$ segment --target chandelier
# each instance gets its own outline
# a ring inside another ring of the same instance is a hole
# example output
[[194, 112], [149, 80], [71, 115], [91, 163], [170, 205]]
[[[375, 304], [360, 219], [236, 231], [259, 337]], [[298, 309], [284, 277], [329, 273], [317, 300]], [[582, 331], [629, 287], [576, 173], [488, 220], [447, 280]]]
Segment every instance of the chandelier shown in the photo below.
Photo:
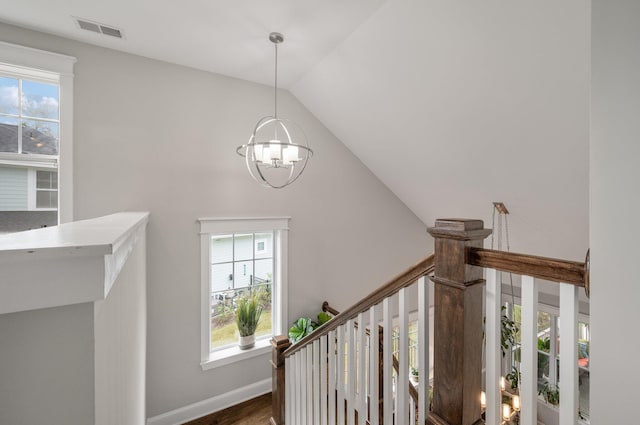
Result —
[[289, 120], [278, 117], [277, 102], [277, 73], [278, 45], [284, 41], [283, 35], [273, 31], [269, 36], [269, 40], [274, 43], [275, 49], [274, 115], [261, 118], [256, 124], [247, 144], [239, 146], [235, 151], [245, 159], [246, 166], [253, 179], [264, 186], [278, 189], [286, 187], [297, 179], [305, 169], [309, 158], [313, 155], [313, 151], [309, 148], [307, 138], [302, 128]]

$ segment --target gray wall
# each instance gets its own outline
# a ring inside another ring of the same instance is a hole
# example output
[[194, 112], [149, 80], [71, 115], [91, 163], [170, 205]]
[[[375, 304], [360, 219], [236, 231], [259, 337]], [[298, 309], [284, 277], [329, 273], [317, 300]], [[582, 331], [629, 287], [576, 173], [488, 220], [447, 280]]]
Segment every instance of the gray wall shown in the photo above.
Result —
[[637, 392], [626, 385], [640, 381], [640, 368], [630, 358], [640, 351], [640, 343], [635, 328], [640, 321], [638, 263], [640, 232], [636, 223], [640, 206], [638, 161], [640, 157], [640, 51], [637, 44], [640, 39], [640, 3], [632, 0], [593, 0], [592, 5], [592, 108], [590, 162], [591, 206], [590, 232], [592, 265], [591, 328], [592, 332], [591, 357], [591, 424], [624, 424], [637, 422]]
[[0, 315], [0, 424], [25, 425], [37, 424], [76, 425], [86, 425], [94, 422], [93, 304], [88, 303]]
[[270, 87], [224, 77], [0, 24], [0, 40], [76, 56], [74, 152], [75, 215], [78, 220], [124, 210], [147, 210], [152, 213], [148, 229], [148, 301], [147, 416], [154, 416], [270, 377], [269, 356], [258, 357], [235, 365], [203, 372], [200, 367], [200, 259], [197, 217], [272, 216], [291, 216], [289, 259], [289, 318], [316, 313], [325, 298], [341, 310], [432, 250], [424, 224], [287, 91], [279, 99], [279, 114], [298, 122], [305, 130], [316, 153], [304, 175], [293, 186], [277, 191], [264, 189], [251, 180], [234, 148], [246, 142], [257, 119], [272, 112], [273, 94]]

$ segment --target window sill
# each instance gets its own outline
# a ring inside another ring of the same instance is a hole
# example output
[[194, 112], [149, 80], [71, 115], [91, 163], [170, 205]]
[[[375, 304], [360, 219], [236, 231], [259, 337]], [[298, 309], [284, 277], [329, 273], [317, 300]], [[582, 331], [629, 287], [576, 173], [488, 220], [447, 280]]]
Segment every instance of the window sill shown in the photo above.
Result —
[[237, 346], [232, 347], [210, 353], [209, 359], [202, 362], [201, 365], [203, 371], [204, 371], [231, 364], [243, 360], [269, 353], [271, 348], [270, 338], [263, 338], [265, 339], [258, 340], [253, 348], [246, 350], [242, 350]]

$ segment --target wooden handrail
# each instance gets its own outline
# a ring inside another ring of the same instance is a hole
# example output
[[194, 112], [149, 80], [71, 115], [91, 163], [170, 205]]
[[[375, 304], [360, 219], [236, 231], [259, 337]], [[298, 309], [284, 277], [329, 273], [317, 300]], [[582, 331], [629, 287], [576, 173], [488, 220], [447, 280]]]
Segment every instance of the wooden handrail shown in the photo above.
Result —
[[288, 349], [283, 354], [285, 358], [295, 353], [310, 344], [314, 341], [343, 325], [349, 320], [356, 318], [358, 314], [367, 310], [372, 306], [381, 302], [386, 298], [393, 295], [401, 289], [409, 286], [419, 278], [432, 272], [434, 268], [434, 255], [431, 254], [392, 279], [381, 287], [371, 293], [343, 312], [337, 315], [332, 319]]
[[333, 316], [337, 316], [339, 313], [339, 311], [333, 308], [329, 305], [328, 301], [324, 301], [322, 306], [322, 310], [323, 312], [327, 312], [333, 315]]
[[525, 275], [550, 281], [566, 283], [575, 285], [579, 287], [585, 287], [585, 282], [588, 277], [588, 270], [585, 263], [548, 258], [516, 253], [479, 248], [467, 248], [466, 263], [470, 265], [496, 269], [497, 270]]

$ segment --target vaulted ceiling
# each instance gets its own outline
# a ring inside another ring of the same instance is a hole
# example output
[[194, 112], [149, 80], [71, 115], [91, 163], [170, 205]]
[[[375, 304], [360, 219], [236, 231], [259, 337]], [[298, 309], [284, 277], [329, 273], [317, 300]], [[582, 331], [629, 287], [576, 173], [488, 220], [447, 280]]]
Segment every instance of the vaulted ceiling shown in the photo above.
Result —
[[[438, 217], [456, 215], [491, 220], [492, 201], [503, 201], [510, 210], [511, 249], [579, 260], [588, 245], [589, 17], [589, 3], [582, 0], [545, 1], [467, 0], [326, 0], [319, 2], [292, 0], [260, 1], [185, 0], [181, 1], [127, 0], [0, 0], [0, 20], [106, 47], [270, 85], [273, 77], [273, 49], [266, 36], [272, 31], [282, 32], [286, 39], [279, 52], [279, 83], [289, 90], [428, 226]], [[120, 29], [125, 36], [121, 40], [79, 29], [73, 16]], [[310, 141], [317, 153], [322, 156], [322, 141]]]

